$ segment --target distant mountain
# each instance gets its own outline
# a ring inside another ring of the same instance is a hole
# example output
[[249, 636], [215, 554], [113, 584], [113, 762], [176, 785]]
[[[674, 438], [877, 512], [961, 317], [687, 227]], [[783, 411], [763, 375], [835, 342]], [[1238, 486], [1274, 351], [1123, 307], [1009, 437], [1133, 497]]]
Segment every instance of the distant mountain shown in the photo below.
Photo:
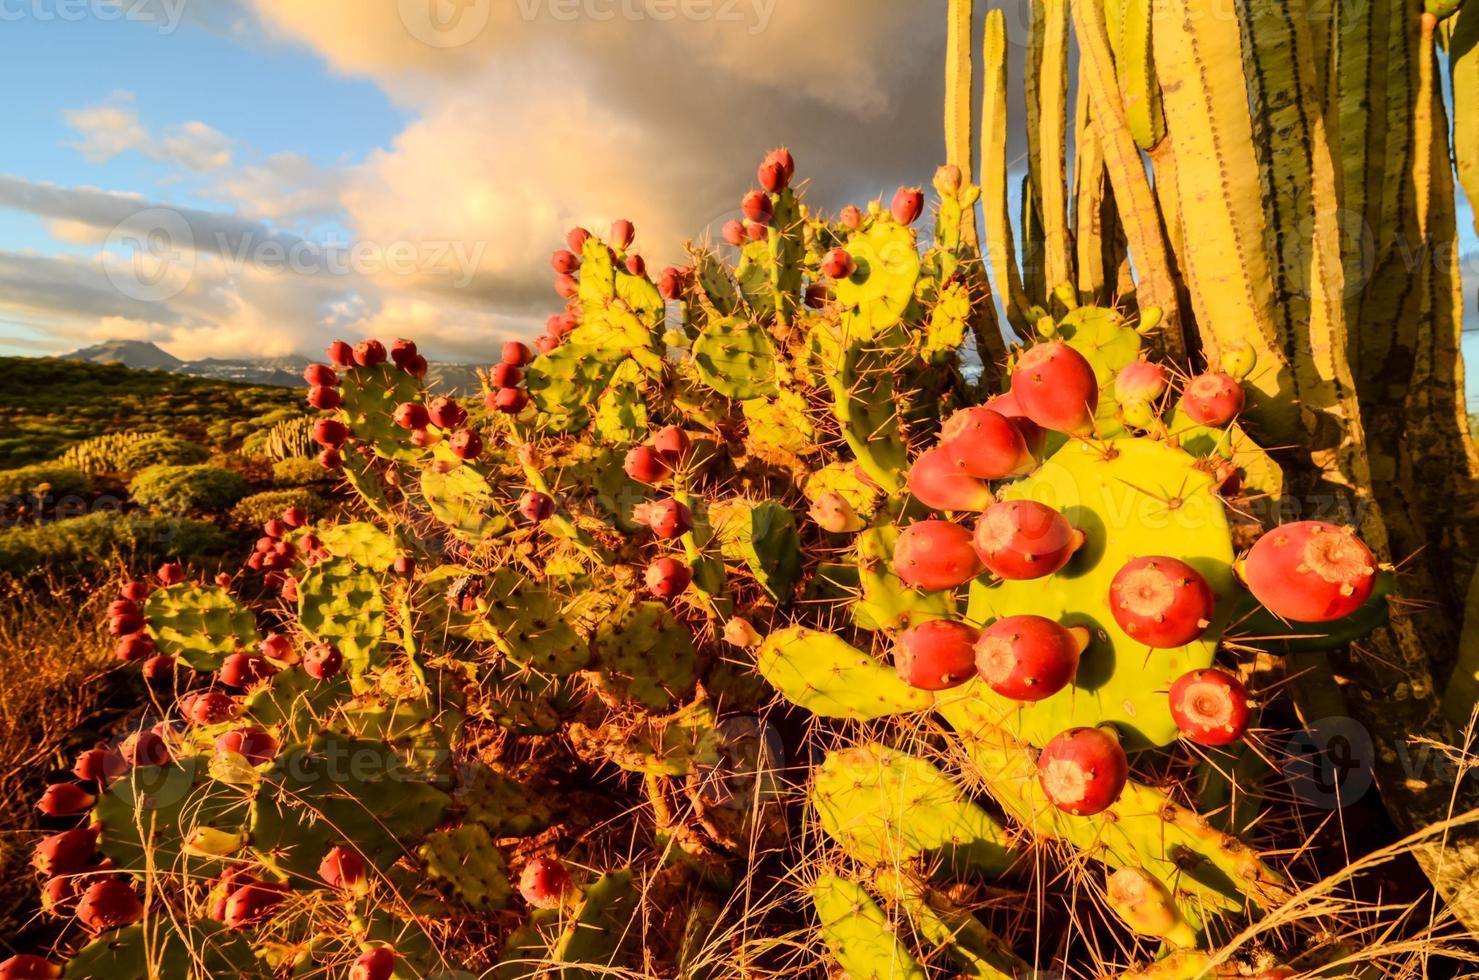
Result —
[[[60, 356], [64, 360], [84, 361], [99, 364], [118, 364], [137, 370], [162, 370], [189, 376], [248, 384], [288, 387], [306, 387], [302, 372], [311, 363], [309, 358], [296, 355], [272, 358], [238, 359], [207, 358], [190, 361], [179, 359], [150, 342], [115, 339]], [[474, 366], [454, 363], [431, 363], [426, 380], [429, 389], [446, 394], [469, 394], [481, 390]]]

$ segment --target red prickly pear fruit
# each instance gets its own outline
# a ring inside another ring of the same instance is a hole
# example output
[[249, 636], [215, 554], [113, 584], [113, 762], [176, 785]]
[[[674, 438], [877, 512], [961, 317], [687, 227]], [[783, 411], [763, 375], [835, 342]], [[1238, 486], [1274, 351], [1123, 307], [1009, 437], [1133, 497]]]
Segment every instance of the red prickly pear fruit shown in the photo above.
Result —
[[64, 831], [44, 838], [33, 847], [32, 866], [41, 874], [48, 877], [76, 872], [88, 863], [96, 852], [98, 832], [90, 827], [81, 827]]
[[263, 523], [263, 531], [266, 536], [273, 539], [282, 539], [291, 529], [279, 518], [273, 518]]
[[1177, 559], [1164, 556], [1149, 556], [1128, 561], [1116, 574], [1111, 583], [1109, 600], [1112, 614], [1122, 630], [1133, 639], [1154, 648], [1177, 648], [1195, 640], [1208, 630], [1215, 606], [1215, 598], [1205, 578], [1193, 567]]
[[142, 613], [136, 611], [110, 617], [109, 630], [110, 634], [116, 637], [121, 637], [139, 633], [145, 626], [145, 621]]
[[995, 502], [991, 489], [979, 480], [961, 473], [950, 453], [942, 447], [936, 447], [921, 454], [912, 465], [907, 478], [908, 489], [915, 498], [928, 507], [944, 511], [983, 511]]
[[677, 539], [693, 529], [693, 521], [691, 511], [687, 506], [676, 500], [670, 498], [639, 505], [642, 509], [640, 518], [653, 532], [656, 537], [663, 540]]
[[941, 520], [926, 520], [911, 525], [900, 532], [894, 548], [892, 566], [895, 573], [905, 584], [930, 591], [940, 591], [956, 588], [982, 573], [982, 564], [971, 544], [971, 534], [965, 527]]
[[959, 192], [963, 183], [963, 176], [960, 167], [952, 164], [947, 164], [938, 168], [932, 182], [937, 191], [943, 196], [952, 196]]
[[1047, 431], [1026, 416], [1016, 398], [1009, 391], [989, 398], [984, 407], [997, 412], [1018, 427], [1031, 454], [1036, 458], [1041, 459], [1046, 449]]
[[974, 546], [984, 566], [999, 578], [1011, 580], [1034, 579], [1057, 573], [1083, 543], [1083, 534], [1073, 528], [1059, 512], [1036, 501], [1024, 500], [1007, 500], [993, 505], [984, 512], [975, 527]]
[[306, 673], [318, 680], [328, 680], [339, 672], [343, 664], [342, 653], [331, 643], [321, 643], [313, 646], [304, 654], [303, 667]]
[[150, 683], [160, 683], [170, 680], [173, 676], [175, 668], [175, 658], [170, 655], [160, 654], [149, 658], [142, 664], [142, 673], [146, 681]]
[[503, 345], [501, 353], [501, 364], [521, 368], [533, 361], [533, 356], [529, 347], [521, 342], [517, 341], [508, 341]]
[[[561, 342], [560, 338], [549, 335], [545, 335], [537, 338], [534, 342], [534, 349], [541, 355], [547, 355], [561, 346]], [[491, 399], [496, 400], [496, 396], [490, 396], [485, 397], [485, 404]]]
[[812, 502], [808, 512], [810, 517], [823, 529], [832, 533], [855, 533], [862, 530], [866, 524], [845, 497], [835, 492], [826, 492], [818, 495]]
[[1224, 427], [1230, 424], [1243, 409], [1245, 398], [1242, 384], [1230, 375], [1219, 372], [1208, 372], [1194, 378], [1185, 386], [1181, 404], [1188, 417], [1199, 424], [1216, 427]]
[[823, 309], [834, 300], [834, 292], [824, 283], [811, 283], [805, 291], [805, 304], [812, 309]]
[[688, 566], [673, 558], [664, 557], [658, 559], [649, 565], [645, 574], [645, 580], [648, 590], [657, 597], [664, 599], [674, 598], [686, 590], [692, 581], [692, 571]]
[[571, 313], [553, 315], [546, 319], [546, 333], [555, 338], [562, 338], [574, 330], [578, 325], [576, 318]]
[[330, 387], [312, 387], [306, 397], [307, 402], [315, 409], [327, 411], [341, 408], [343, 401], [339, 389]]
[[101, 748], [94, 748], [80, 753], [71, 772], [82, 780], [92, 782], [104, 789], [112, 780], [127, 771], [128, 765], [121, 755], [115, 751]]
[[398, 338], [389, 346], [389, 354], [391, 361], [399, 367], [403, 368], [408, 360], [419, 355], [417, 345], [411, 340], [403, 338]]
[[173, 563], [162, 564], [156, 571], [156, 577], [163, 586], [171, 586], [183, 582], [185, 577], [183, 567], [178, 563]]
[[751, 648], [760, 644], [762, 638], [749, 621], [741, 617], [736, 617], [731, 619], [726, 623], [723, 634], [724, 640], [729, 644], [743, 648]]
[[750, 223], [747, 228], [747, 235], [749, 240], [753, 242], [760, 242], [764, 241], [768, 238], [769, 228], [768, 224], [758, 223]]
[[311, 430], [314, 441], [324, 448], [335, 449], [342, 447], [348, 438], [349, 432], [344, 423], [334, 419], [319, 419]]
[[576, 226], [568, 232], [565, 240], [570, 251], [577, 255], [582, 255], [586, 243], [591, 238], [591, 234], [586, 228]]
[[675, 465], [685, 456], [691, 447], [691, 439], [682, 427], [677, 425], [661, 428], [652, 438], [652, 447], [669, 463]]
[[192, 699], [185, 709], [186, 718], [195, 724], [205, 726], [223, 723], [234, 719], [241, 712], [241, 705], [233, 698], [221, 692], [215, 691], [207, 691]]
[[975, 674], [975, 659], [974, 646], [979, 635], [975, 629], [963, 623], [944, 620], [933, 620], [911, 627], [896, 638], [893, 650], [895, 668], [899, 677], [912, 687], [930, 691], [940, 691], [956, 687], [968, 681]]
[[571, 876], [563, 863], [550, 857], [538, 856], [525, 865], [519, 880], [519, 892], [529, 905], [542, 909], [558, 909], [572, 889]]
[[292, 662], [294, 658], [292, 642], [288, 637], [282, 634], [273, 633], [268, 635], [260, 642], [259, 649], [263, 656], [280, 662]]
[[393, 949], [382, 945], [361, 954], [356, 960], [349, 971], [349, 980], [391, 980], [397, 960], [397, 955]]
[[1115, 398], [1121, 402], [1153, 402], [1160, 398], [1167, 389], [1169, 383], [1163, 366], [1147, 360], [1140, 359], [1132, 362], [1120, 370], [1115, 380]]
[[1038, 760], [1038, 781], [1049, 801], [1061, 811], [1080, 816], [1097, 814], [1112, 806], [1119, 798], [1128, 779], [1128, 761], [1117, 736], [1105, 728], [1080, 727], [1067, 730], [1054, 737], [1043, 749]]
[[341, 340], [334, 340], [326, 350], [327, 357], [333, 365], [340, 368], [349, 368], [355, 366], [354, 348], [346, 342]]
[[70, 782], [61, 782], [48, 786], [37, 803], [37, 810], [50, 817], [74, 816], [91, 807], [98, 798], [93, 794], [88, 792], [76, 783]]
[[1189, 671], [1172, 683], [1169, 693], [1170, 710], [1177, 727], [1186, 738], [1201, 745], [1218, 746], [1230, 744], [1242, 738], [1247, 729], [1251, 714], [1248, 692], [1237, 678], [1222, 670], [1209, 668]]
[[500, 388], [515, 387], [522, 383], [524, 377], [522, 367], [518, 365], [507, 363], [501, 363], [493, 367], [491, 374], [491, 379], [495, 387]]
[[120, 752], [125, 762], [132, 767], [142, 767], [161, 766], [167, 764], [171, 757], [168, 747], [159, 732], [145, 730], [137, 732], [125, 739], [120, 748]]
[[121, 618], [141, 615], [139, 607], [132, 599], [119, 599], [111, 602], [108, 607], [108, 615], [112, 618]]
[[119, 638], [114, 649], [116, 658], [123, 662], [134, 662], [147, 659], [154, 653], [155, 649], [153, 642], [149, 635], [143, 632], [137, 632]]
[[308, 514], [301, 508], [296, 506], [292, 506], [285, 509], [280, 516], [281, 521], [291, 529], [301, 528], [308, 523]]
[[573, 274], [578, 270], [581, 264], [581, 259], [574, 253], [566, 248], [554, 251], [550, 261], [551, 268], [558, 274]]
[[751, 191], [744, 197], [741, 207], [744, 216], [752, 223], [768, 227], [774, 216], [773, 203], [768, 195], [760, 191]]
[[364, 858], [356, 851], [346, 846], [337, 846], [330, 850], [318, 866], [318, 876], [328, 887], [361, 895], [366, 894], [369, 884]]
[[1335, 621], [1356, 612], [1369, 598], [1376, 580], [1377, 562], [1370, 550], [1350, 529], [1319, 521], [1302, 521], [1279, 526], [1262, 535], [1238, 567], [1239, 575], [1257, 600], [1271, 612], [1287, 620], [1312, 623]]
[[1095, 413], [1098, 403], [1098, 383], [1091, 365], [1081, 354], [1060, 340], [1030, 346], [1021, 356], [1011, 377], [1011, 392], [1026, 416], [1042, 427], [1072, 435], [1087, 435], [1093, 431]]
[[227, 656], [218, 672], [218, 676], [222, 683], [229, 687], [243, 689], [256, 686], [270, 679], [278, 670], [265, 658], [247, 653], [236, 653]]
[[978, 479], [994, 480], [1030, 472], [1037, 464], [1019, 428], [1008, 419], [995, 411], [982, 406], [964, 409], [954, 413], [941, 429], [940, 447], [948, 452], [961, 472]]
[[393, 421], [400, 427], [408, 430], [425, 429], [430, 423], [430, 416], [426, 407], [418, 402], [406, 402], [397, 406], [392, 415]]
[[579, 283], [573, 276], [566, 274], [556, 275], [554, 282], [554, 289], [557, 295], [564, 299], [570, 300], [579, 294]]
[[228, 895], [223, 922], [228, 928], [240, 930], [256, 925], [270, 918], [287, 897], [282, 889], [258, 883], [247, 883], [236, 888]]
[[517, 414], [523, 411], [529, 401], [529, 395], [523, 388], [500, 388], [495, 397], [495, 407], [497, 411], [507, 414]]
[[474, 460], [480, 456], [484, 448], [482, 438], [475, 430], [463, 429], [453, 434], [448, 443], [450, 450], [462, 460]]
[[406, 577], [414, 574], [416, 567], [415, 559], [410, 556], [404, 555], [399, 555], [393, 560], [392, 569], [395, 574], [402, 577]]
[[92, 883], [83, 893], [76, 908], [76, 918], [85, 928], [94, 933], [122, 927], [138, 921], [143, 915], [142, 903], [131, 885], [116, 879], [106, 879]]
[[783, 167], [772, 160], [767, 160], [760, 165], [757, 171], [757, 181], [763, 190], [772, 194], [781, 192], [786, 186], [787, 178]]
[[747, 239], [747, 232], [744, 224], [738, 220], [731, 220], [724, 225], [721, 233], [724, 240], [733, 246], [740, 247], [744, 245]]
[[531, 490], [525, 492], [520, 498], [518, 505], [519, 512], [527, 520], [533, 523], [540, 523], [553, 516], [555, 509], [555, 502], [550, 496], [541, 492]]
[[138, 581], [131, 581], [123, 584], [120, 589], [120, 597], [136, 603], [145, 601], [153, 591], [153, 587], [146, 582]]
[[634, 254], [627, 257], [625, 267], [629, 274], [639, 277], [643, 277], [646, 275], [647, 267], [645, 259], [640, 255]]
[[765, 159], [768, 162], [774, 162], [780, 165], [788, 183], [794, 178], [796, 170], [796, 164], [793, 153], [786, 147], [779, 147], [769, 153]]
[[671, 467], [660, 451], [650, 446], [638, 446], [627, 452], [624, 463], [624, 470], [630, 478], [637, 482], [654, 486], [670, 472]]
[[319, 387], [332, 388], [338, 385], [339, 379], [335, 371], [329, 365], [315, 363], [309, 365], [304, 371], [303, 375], [304, 379], [310, 387]]
[[860, 229], [863, 223], [864, 219], [862, 211], [855, 206], [849, 205], [842, 210], [840, 214], [840, 223], [845, 227], [854, 231]]
[[625, 219], [619, 219], [611, 224], [609, 240], [612, 246], [620, 250], [628, 248], [634, 241], [636, 232], [632, 222]]
[[336, 471], [343, 468], [343, 460], [342, 456], [336, 448], [325, 448], [320, 452], [316, 458], [317, 463], [324, 469], [332, 471]]
[[227, 572], [220, 572], [214, 577], [213, 581], [218, 588], [229, 590], [233, 584], [233, 576]]
[[922, 188], [912, 188], [902, 187], [896, 192], [891, 205], [891, 212], [895, 220], [904, 225], [912, 225], [922, 215], [924, 207], [924, 194]]
[[221, 734], [215, 741], [216, 751], [223, 753], [231, 753], [242, 756], [252, 766], [260, 765], [272, 760], [278, 754], [278, 741], [265, 731], [253, 728], [244, 728]]
[[856, 263], [851, 254], [844, 248], [839, 247], [831, 250], [825, 255], [821, 264], [821, 270], [824, 275], [833, 280], [843, 280], [851, 278], [857, 271]]
[[425, 357], [419, 354], [415, 354], [407, 358], [404, 363], [400, 365], [401, 369], [407, 374], [415, 378], [420, 379], [424, 377], [427, 372], [429, 365]]
[[677, 301], [681, 299], [686, 291], [690, 278], [690, 271], [684, 268], [671, 266], [663, 269], [658, 280], [659, 293], [666, 299], [672, 301]]
[[51, 980], [51, 978], [60, 978], [63, 974], [63, 968], [39, 956], [24, 954], [17, 954], [0, 963], [0, 980]]
[[430, 421], [442, 429], [454, 429], [462, 425], [467, 420], [467, 412], [453, 399], [446, 396], [439, 396], [431, 401], [427, 407]]
[[366, 339], [353, 347], [353, 359], [358, 365], [368, 368], [377, 366], [386, 360], [387, 354], [385, 347], [378, 340]]
[[1017, 615], [998, 620], [983, 630], [975, 649], [975, 666], [980, 676], [998, 695], [1019, 701], [1039, 701], [1056, 694], [1072, 681], [1077, 671], [1081, 653], [1089, 643], [1089, 632], [1081, 627], [1066, 628], [1049, 619], [1034, 615]]

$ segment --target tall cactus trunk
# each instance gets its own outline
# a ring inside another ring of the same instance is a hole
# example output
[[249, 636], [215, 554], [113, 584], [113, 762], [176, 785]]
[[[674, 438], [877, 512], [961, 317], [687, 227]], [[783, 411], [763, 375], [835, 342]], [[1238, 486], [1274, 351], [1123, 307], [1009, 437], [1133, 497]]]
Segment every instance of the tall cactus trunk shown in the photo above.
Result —
[[[1074, 0], [1070, 13], [1080, 61], [1071, 206], [1064, 206], [1060, 148], [1067, 105], [1061, 72], [1063, 4], [1034, 0], [1026, 64], [1028, 160], [1020, 229], [1015, 238], [1005, 205], [1004, 65], [999, 12], [988, 14], [981, 187], [985, 190], [985, 251], [1004, 290], [1008, 318], [1021, 334], [1028, 303], [1047, 306], [1060, 282], [1071, 282], [1082, 300], [1132, 297], [1143, 318], [1161, 317], [1157, 342], [1163, 352], [1194, 371], [1239, 351], [1256, 353], [1256, 367], [1248, 379], [1247, 424], [1280, 449], [1288, 513], [1347, 520], [1401, 573], [1400, 593], [1415, 597], [1367, 642], [1332, 657], [1349, 710], [1373, 735], [1375, 776], [1396, 825], [1409, 832], [1479, 803], [1477, 793], [1410, 770], [1413, 738], [1459, 742], [1479, 691], [1479, 622], [1460, 634], [1479, 538], [1479, 467], [1467, 425], [1460, 341], [1462, 296], [1456, 246], [1456, 179], [1479, 195], [1479, 13], [1472, 4], [1444, 25], [1413, 0], [1385, 0], [1318, 13], [1288, 2], [1234, 4], [1235, 18], [1209, 0], [1173, 0], [1152, 4]], [[1452, 839], [1417, 854], [1426, 871], [1465, 923], [1479, 927], [1478, 836]], [[1454, 93], [1453, 150], [1437, 52], [1446, 43]], [[1017, 281], [1014, 240], [1024, 241], [1025, 277]], [[1129, 259], [1118, 269], [1112, 253], [1121, 240]]]

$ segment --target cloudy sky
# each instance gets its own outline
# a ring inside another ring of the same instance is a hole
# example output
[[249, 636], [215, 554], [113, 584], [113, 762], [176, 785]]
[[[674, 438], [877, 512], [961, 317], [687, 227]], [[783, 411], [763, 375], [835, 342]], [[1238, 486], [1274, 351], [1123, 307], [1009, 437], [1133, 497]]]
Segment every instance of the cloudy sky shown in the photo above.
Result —
[[[941, 118], [944, 0], [0, 0], [0, 83], [8, 94], [0, 159], [0, 353], [53, 354], [107, 338], [149, 339], [181, 358], [318, 352], [332, 336], [407, 335], [438, 357], [482, 360], [507, 336], [532, 336], [559, 304], [549, 286], [548, 256], [574, 223], [603, 229], [620, 216], [636, 222], [639, 248], [654, 265], [679, 257], [684, 239], [711, 236], [732, 216], [765, 150], [786, 143], [797, 153], [812, 203], [828, 209], [890, 193], [901, 183], [925, 183], [943, 156]], [[1019, 81], [1023, 15], [1016, 1], [1008, 14], [1013, 79]], [[1460, 222], [1469, 256], [1478, 255], [1466, 206]], [[1008, 156], [1020, 158], [1019, 126]]]

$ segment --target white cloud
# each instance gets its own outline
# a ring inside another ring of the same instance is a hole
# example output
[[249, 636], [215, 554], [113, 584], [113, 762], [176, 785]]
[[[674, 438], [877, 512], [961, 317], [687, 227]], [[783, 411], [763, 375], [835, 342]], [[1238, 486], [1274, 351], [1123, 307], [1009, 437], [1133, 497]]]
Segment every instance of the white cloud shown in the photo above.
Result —
[[152, 159], [167, 161], [196, 173], [218, 170], [230, 165], [232, 158], [232, 141], [216, 129], [200, 121], [191, 121], [170, 127], [156, 137], [141, 123], [135, 104], [135, 93], [120, 90], [113, 93], [105, 100], [94, 105], [64, 112], [65, 121], [80, 137], [71, 146], [93, 163], [105, 163], [126, 152], [137, 152]]

